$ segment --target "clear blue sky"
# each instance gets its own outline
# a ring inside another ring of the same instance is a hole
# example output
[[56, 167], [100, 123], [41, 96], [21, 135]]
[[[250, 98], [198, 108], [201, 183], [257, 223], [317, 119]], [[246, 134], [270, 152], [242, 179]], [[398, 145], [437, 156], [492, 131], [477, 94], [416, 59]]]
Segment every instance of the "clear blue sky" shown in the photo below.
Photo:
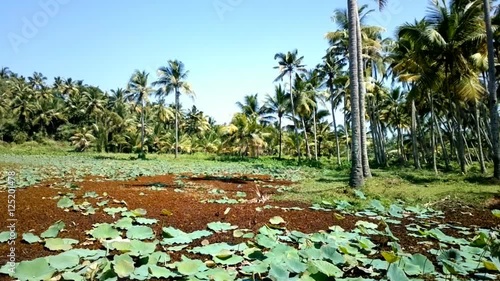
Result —
[[[273, 80], [278, 74], [274, 68], [274, 54], [297, 48], [306, 65], [311, 68], [320, 62], [328, 45], [323, 34], [336, 28], [330, 18], [335, 8], [346, 8], [346, 1], [322, 0], [189, 0], [185, 1], [153, 0], [142, 1], [134, 0], [108, 1], [98, 0], [6, 0], [1, 2], [2, 14], [0, 21], [0, 66], [7, 66], [13, 71], [29, 77], [34, 71], [41, 71], [52, 84], [54, 76], [71, 77], [107, 90], [124, 87], [135, 69], [150, 71], [151, 83], [156, 77], [156, 69], [171, 59], [181, 59], [190, 71], [189, 80], [196, 93], [195, 105], [221, 123], [230, 121], [233, 113], [237, 111], [235, 104], [245, 95], [258, 93], [261, 99], [274, 90]], [[427, 5], [427, 1], [403, 0], [391, 0], [384, 12], [375, 11], [367, 22], [387, 28], [387, 36], [392, 36], [397, 25], [424, 17]], [[191, 99], [183, 97], [182, 101], [185, 107], [191, 106]], [[360, 0], [361, 4], [369, 3], [375, 8], [374, 1]]]

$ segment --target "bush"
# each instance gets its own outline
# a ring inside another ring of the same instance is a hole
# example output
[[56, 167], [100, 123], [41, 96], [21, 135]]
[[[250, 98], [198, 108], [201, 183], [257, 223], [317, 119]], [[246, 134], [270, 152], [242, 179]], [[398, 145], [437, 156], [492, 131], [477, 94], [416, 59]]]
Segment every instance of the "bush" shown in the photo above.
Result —
[[23, 132], [17, 132], [16, 134], [15, 132], [13, 139], [16, 144], [21, 144], [25, 143], [28, 139], [28, 137], [27, 133]]

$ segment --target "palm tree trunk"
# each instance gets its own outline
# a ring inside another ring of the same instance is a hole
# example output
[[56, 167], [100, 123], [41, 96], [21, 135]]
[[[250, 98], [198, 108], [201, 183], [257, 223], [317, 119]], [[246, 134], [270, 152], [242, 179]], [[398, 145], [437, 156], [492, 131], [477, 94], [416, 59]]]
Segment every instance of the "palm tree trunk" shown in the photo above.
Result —
[[438, 174], [437, 165], [436, 146], [435, 129], [435, 125], [433, 120], [435, 119], [435, 115], [433, 99], [431, 94], [429, 92], [429, 97], [431, 104], [431, 145], [433, 164], [433, 169], [436, 175]]
[[296, 139], [296, 144], [297, 152], [298, 162], [300, 165], [301, 159], [301, 154], [299, 142], [298, 128], [297, 123], [295, 118], [295, 114], [294, 99], [292, 89], [293, 91], [292, 84], [292, 74], [290, 71], [289, 76], [289, 80], [290, 96], [292, 112], [292, 118], [294, 125], [294, 131]]
[[283, 117], [279, 116], [279, 159], [281, 159], [282, 155], [282, 118]]
[[450, 164], [450, 160], [443, 137], [440, 126], [439, 125], [438, 119], [435, 115], [434, 117], [434, 121], [435, 127], [437, 131], [440, 144], [442, 148], [443, 157], [445, 161], [446, 168], [448, 171], [451, 170]]
[[145, 125], [144, 114], [145, 106], [144, 101], [142, 101], [141, 114], [141, 157], [144, 157], [144, 148], [145, 130]]
[[415, 101], [416, 100], [412, 99], [411, 104], [411, 127], [412, 141], [413, 155], [414, 165], [415, 169], [421, 169], [420, 161], [418, 153], [417, 129], [416, 120], [416, 110]]
[[178, 156], [179, 138], [179, 119], [178, 113], [179, 115], [179, 100], [180, 94], [178, 90], [176, 88], [175, 99], [175, 141], [175, 158], [179, 157]]
[[355, 11], [356, 21], [356, 33], [357, 41], [356, 39], [357, 53], [358, 70], [359, 88], [359, 103], [360, 125], [360, 134], [361, 156], [363, 170], [363, 174], [365, 178], [369, 178], [372, 176], [369, 164], [369, 160], [367, 148], [367, 138], [365, 121], [366, 109], [365, 110], [366, 105], [365, 96], [366, 96], [365, 77], [364, 71], [365, 67], [363, 57], [361, 28], [359, 15], [357, 10]]
[[486, 171], [484, 155], [482, 140], [481, 134], [480, 117], [480, 111], [478, 105], [478, 103], [476, 103], [475, 107], [476, 116], [477, 136], [478, 137], [479, 155], [480, 169], [482, 174], [486, 173]]
[[311, 158], [311, 153], [308, 139], [306, 126], [304, 118], [301, 118], [302, 120], [303, 129], [305, 141], [307, 156], [310, 161]]
[[358, 9], [357, 6], [357, 0], [348, 0], [349, 33], [349, 64], [351, 105], [352, 139], [352, 164], [349, 184], [351, 187], [358, 188], [364, 185], [364, 176], [361, 156], [360, 137], [360, 125], [361, 125], [359, 108], [360, 104], [359, 97], [359, 74], [358, 70], [359, 64], [358, 65], [357, 31], [357, 25], [356, 23], [358, 19], [357, 14]]
[[457, 132], [458, 148], [458, 152], [460, 168], [462, 173], [466, 175], [466, 165], [467, 167], [465, 152], [464, 134], [462, 113], [459, 108], [459, 105], [457, 105], [457, 122], [458, 128]]
[[[333, 120], [334, 132], [336, 143], [337, 161], [337, 165], [341, 165], [340, 152], [340, 145], [339, 138], [338, 134], [337, 127], [335, 112], [335, 108], [333, 99], [331, 99], [331, 106], [332, 116]], [[331, 95], [333, 94], [333, 90], [334, 89], [330, 88]]]
[[490, 5], [489, 0], [483, 0], [484, 4], [484, 15], [486, 27], [487, 37], [488, 61], [488, 67], [489, 79], [488, 83], [489, 97], [490, 121], [492, 143], [494, 170], [494, 178], [500, 180], [500, 140], [498, 106], [495, 76], [495, 68], [493, 39], [493, 35], [491, 23], [490, 12]]
[[314, 140], [315, 156], [315, 160], [318, 161], [318, 145], [317, 134], [317, 130], [316, 113], [317, 113], [316, 110], [315, 110], [313, 118], [314, 134]]

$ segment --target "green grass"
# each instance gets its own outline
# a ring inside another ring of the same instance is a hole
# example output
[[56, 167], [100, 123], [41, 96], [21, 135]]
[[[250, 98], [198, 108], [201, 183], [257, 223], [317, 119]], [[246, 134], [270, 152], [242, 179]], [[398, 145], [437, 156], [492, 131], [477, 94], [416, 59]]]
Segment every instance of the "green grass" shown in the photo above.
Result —
[[[19, 145], [0, 145], [0, 169], [5, 170], [14, 166], [36, 166], [37, 162], [46, 164], [53, 161], [63, 167], [65, 159], [71, 158], [71, 162], [82, 162], [75, 168], [97, 166], [133, 169], [148, 169], [156, 173], [167, 171], [177, 172], [202, 171], [209, 173], [230, 172], [267, 173], [275, 176], [281, 175], [289, 179], [300, 180], [290, 191], [277, 195], [272, 199], [298, 201], [312, 203], [324, 201], [346, 200], [355, 204], [359, 202], [353, 194], [352, 189], [348, 187], [349, 167], [345, 165], [338, 169], [332, 160], [324, 159], [320, 162], [310, 161], [305, 161], [298, 167], [295, 159], [287, 158], [280, 160], [272, 157], [250, 158], [219, 156], [200, 153], [189, 155], [181, 155], [176, 160], [172, 154], [147, 154], [147, 160], [137, 160], [137, 154], [97, 153], [92, 152], [80, 153], [72, 152], [69, 146], [50, 141], [43, 144], [32, 142]], [[422, 170], [418, 171], [407, 167], [394, 167], [386, 169], [373, 169], [373, 178], [369, 179], [362, 191], [370, 198], [388, 202], [396, 200], [402, 200], [412, 204], [438, 203], [444, 199], [449, 202], [481, 206], [489, 199], [495, 196], [500, 196], [500, 184], [476, 172], [474, 166], [469, 174], [463, 175], [451, 172], [435, 175], [432, 171]], [[37, 161], [38, 157], [42, 157], [43, 161]], [[81, 168], [84, 174], [89, 171]], [[167, 168], [157, 169], [159, 165]]]

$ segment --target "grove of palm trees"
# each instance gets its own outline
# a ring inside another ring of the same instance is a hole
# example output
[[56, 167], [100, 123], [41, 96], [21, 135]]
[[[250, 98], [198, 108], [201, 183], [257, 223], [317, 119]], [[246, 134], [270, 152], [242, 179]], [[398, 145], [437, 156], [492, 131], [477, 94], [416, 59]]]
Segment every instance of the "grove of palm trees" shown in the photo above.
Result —
[[[327, 41], [329, 46], [325, 53], [317, 55], [323, 61], [317, 65], [304, 65], [300, 51], [292, 48], [268, 55], [270, 60], [274, 57], [276, 76], [268, 79], [276, 85], [273, 93], [248, 93], [241, 101], [235, 100], [240, 109], [229, 124], [219, 124], [212, 118], [203, 113], [203, 104], [183, 109], [182, 102], [186, 99], [196, 99], [196, 85], [189, 84], [189, 73], [197, 71], [177, 60], [170, 60], [154, 74], [136, 70], [112, 91], [103, 91], [96, 85], [89, 85], [75, 77], [60, 76], [50, 79], [37, 71], [25, 78], [6, 66], [0, 70], [0, 137], [5, 146], [31, 141], [42, 142], [48, 139], [72, 144], [77, 151], [136, 153], [143, 159], [148, 154], [181, 154], [208, 153], [222, 156], [296, 158], [298, 163], [331, 159], [329, 166], [351, 166], [350, 186], [359, 187], [371, 176], [370, 166], [382, 168], [402, 165], [436, 172], [458, 172], [466, 174], [470, 169], [500, 179], [497, 85], [500, 78], [494, 69], [500, 57], [500, 33], [496, 30], [500, 23], [500, 10], [487, 1], [456, 0], [430, 3], [426, 17], [401, 24], [393, 38], [383, 38], [384, 27], [367, 25], [367, 21], [376, 11], [358, 5], [356, 0], [348, 0], [348, 9], [337, 9], [331, 16], [336, 29], [317, 39]], [[377, 1], [382, 9], [386, 1]]]

